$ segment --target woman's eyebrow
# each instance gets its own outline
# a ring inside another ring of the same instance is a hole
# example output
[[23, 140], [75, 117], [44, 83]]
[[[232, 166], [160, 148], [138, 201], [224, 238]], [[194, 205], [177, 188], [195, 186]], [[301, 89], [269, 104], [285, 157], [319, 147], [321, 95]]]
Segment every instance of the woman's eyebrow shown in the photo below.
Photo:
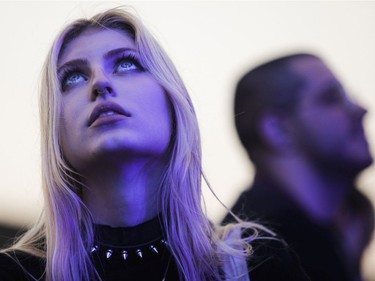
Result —
[[[67, 68], [72, 67], [78, 67], [76, 66], [85, 67], [89, 65], [89, 64], [87, 59], [75, 59], [65, 63], [60, 66], [59, 66], [57, 71], [58, 73]], [[137, 51], [133, 48], [117, 48], [112, 50], [111, 50], [104, 54], [104, 59], [110, 59], [117, 56], [119, 54], [129, 52], [135, 52]]]
[[88, 62], [87, 59], [75, 59], [70, 61], [69, 61], [58, 67], [57, 73], [58, 73], [67, 68], [81, 66], [85, 67], [88, 66]]
[[137, 51], [133, 48], [119, 48], [111, 50], [106, 53], [105, 53], [103, 57], [106, 59], [109, 59], [115, 57], [119, 54], [129, 52], [135, 52]]

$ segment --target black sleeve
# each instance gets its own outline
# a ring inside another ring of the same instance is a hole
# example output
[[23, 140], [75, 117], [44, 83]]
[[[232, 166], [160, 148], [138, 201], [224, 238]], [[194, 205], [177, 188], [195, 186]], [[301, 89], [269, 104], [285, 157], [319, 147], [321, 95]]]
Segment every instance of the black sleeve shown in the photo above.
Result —
[[270, 238], [259, 238], [252, 243], [253, 249], [253, 253], [248, 260], [249, 276], [251, 281], [306, 281], [310, 280], [302, 268], [297, 256], [288, 246], [283, 240]]
[[7, 253], [0, 253], [0, 281], [28, 281], [37, 280], [41, 277], [44, 270], [44, 263], [38, 258], [22, 253], [17, 254], [13, 253], [5, 254]]

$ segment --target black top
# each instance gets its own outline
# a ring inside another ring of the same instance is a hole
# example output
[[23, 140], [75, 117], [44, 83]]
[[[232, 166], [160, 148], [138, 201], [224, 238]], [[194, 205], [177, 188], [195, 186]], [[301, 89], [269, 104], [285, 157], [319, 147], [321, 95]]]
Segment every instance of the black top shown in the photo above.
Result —
[[[162, 281], [165, 276], [165, 281], [179, 281], [177, 268], [162, 234], [162, 228], [157, 218], [154, 219], [134, 227], [122, 227], [116, 228], [100, 225], [95, 225], [95, 244], [92, 251], [93, 261], [103, 281]], [[299, 265], [295, 256], [282, 241], [260, 240], [254, 243], [254, 253], [249, 260], [250, 281], [294, 281], [307, 280]], [[17, 253], [11, 258], [4, 254], [0, 254], [0, 281], [21, 281], [32, 280], [26, 272], [39, 279], [42, 275], [44, 268], [44, 261], [23, 253]], [[19, 264], [15, 262], [16, 257], [26, 270], [22, 270]]]
[[[359, 280], [359, 265], [349, 267], [345, 260], [336, 230], [330, 225], [319, 224], [311, 219], [289, 196], [282, 192], [282, 189], [269, 182], [258, 182], [249, 189], [242, 193], [233, 207], [232, 211], [244, 219], [257, 219], [263, 224], [274, 230], [280, 236], [295, 250], [301, 261], [302, 266], [312, 281], [350, 281]], [[232, 220], [228, 214], [224, 221], [225, 222]]]
[[101, 225], [96, 225], [95, 230], [95, 239], [96, 243], [93, 250], [93, 257], [95, 266], [103, 280], [110, 281], [123, 280], [126, 275], [126, 280], [133, 281], [141, 280], [162, 281], [164, 277], [166, 281], [171, 280], [178, 280], [178, 273], [176, 265], [167, 247], [167, 243], [163, 237], [162, 227], [158, 218], [149, 221], [134, 227], [113, 227]]

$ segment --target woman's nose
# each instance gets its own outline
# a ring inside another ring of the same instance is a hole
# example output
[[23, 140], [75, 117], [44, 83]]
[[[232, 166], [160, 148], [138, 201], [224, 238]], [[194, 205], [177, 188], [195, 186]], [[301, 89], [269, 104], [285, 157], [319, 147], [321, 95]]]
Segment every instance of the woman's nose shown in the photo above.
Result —
[[99, 72], [95, 74], [91, 92], [91, 99], [94, 100], [100, 97], [103, 98], [107, 98], [108, 96], [112, 96], [114, 95], [114, 91], [112, 86], [109, 80], [105, 74], [101, 71], [97, 71]]
[[108, 96], [113, 94], [113, 91], [109, 84], [105, 83], [97, 83], [93, 86], [92, 93], [92, 99], [94, 100], [98, 98], [99, 97], [105, 98]]

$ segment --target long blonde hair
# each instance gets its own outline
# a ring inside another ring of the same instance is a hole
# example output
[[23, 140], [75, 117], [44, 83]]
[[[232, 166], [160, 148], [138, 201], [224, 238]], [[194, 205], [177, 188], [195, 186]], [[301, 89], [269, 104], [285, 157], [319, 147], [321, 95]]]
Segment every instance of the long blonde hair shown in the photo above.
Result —
[[[153, 76], [164, 89], [170, 101], [173, 113], [174, 130], [170, 148], [170, 158], [164, 174], [160, 192], [159, 204], [163, 220], [166, 238], [177, 264], [182, 280], [224, 280], [219, 270], [226, 255], [247, 255], [250, 246], [245, 240], [238, 239], [229, 243], [223, 241], [228, 231], [219, 230], [211, 224], [202, 208], [201, 182], [202, 178], [200, 136], [196, 117], [193, 106], [186, 88], [173, 64], [162, 48], [136, 17], [125, 10], [115, 8], [96, 15], [89, 19], [80, 19], [67, 26], [59, 35], [53, 44], [45, 63], [42, 78], [40, 106], [41, 122], [42, 180], [45, 208], [39, 222], [14, 245], [10, 250], [21, 250], [46, 259], [46, 281], [86, 281], [99, 279], [90, 258], [89, 251], [93, 243], [93, 223], [90, 213], [81, 199], [81, 187], [77, 173], [71, 169], [64, 159], [59, 141], [59, 132], [61, 104], [60, 99], [61, 92], [57, 75], [57, 61], [64, 47], [88, 28], [105, 28], [122, 30], [132, 37], [139, 52], [142, 66]], [[257, 225], [247, 222], [246, 226], [253, 227]]]

